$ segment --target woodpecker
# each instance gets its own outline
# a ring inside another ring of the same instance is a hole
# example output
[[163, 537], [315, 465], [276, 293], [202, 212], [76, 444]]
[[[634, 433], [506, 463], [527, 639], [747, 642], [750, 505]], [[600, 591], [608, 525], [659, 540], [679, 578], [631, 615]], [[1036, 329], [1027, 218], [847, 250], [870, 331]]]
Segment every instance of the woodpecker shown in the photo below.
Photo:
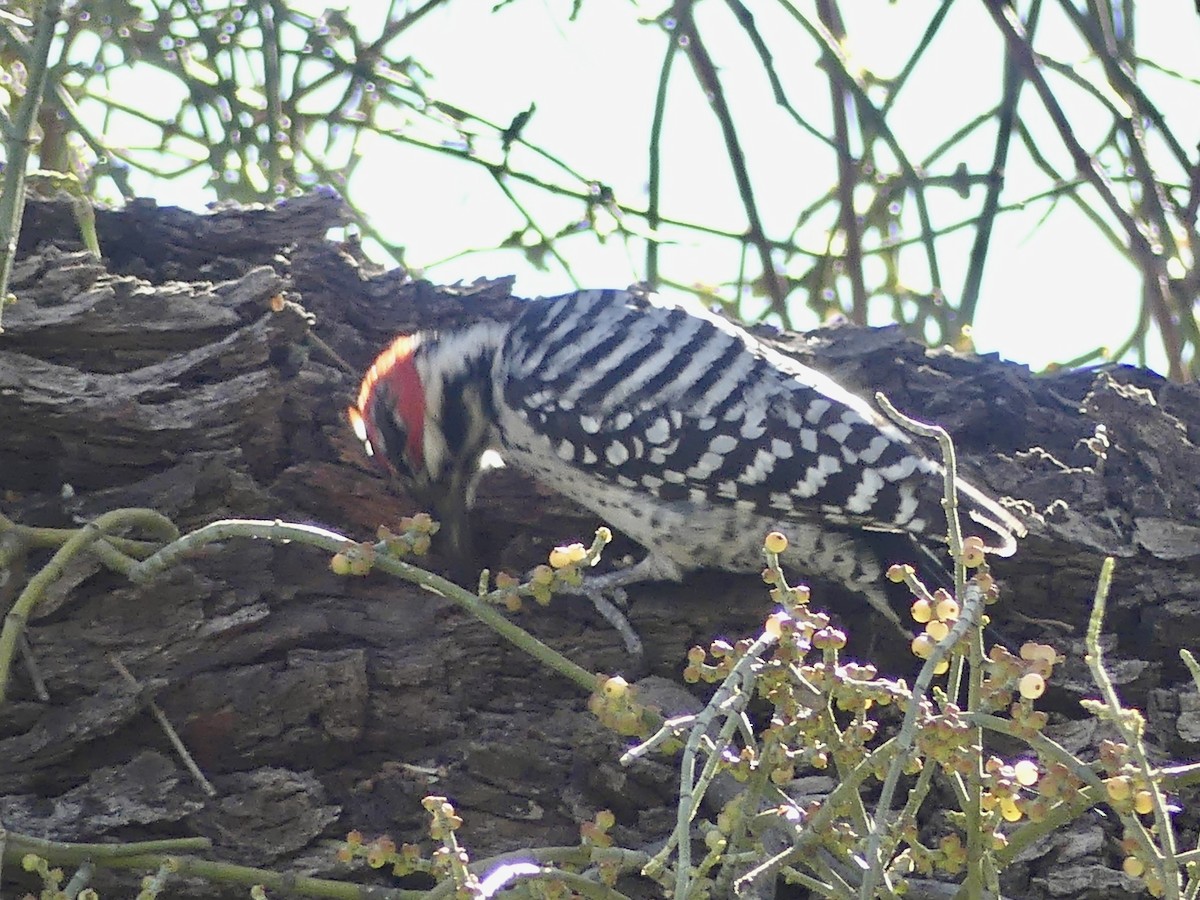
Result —
[[[425, 332], [397, 337], [365, 374], [349, 417], [366, 450], [419, 502], [437, 512], [455, 544], [462, 546], [483, 452], [495, 448], [508, 463], [579, 503], [649, 552], [623, 581], [679, 580], [689, 571], [706, 568], [739, 572], [761, 571], [763, 537], [773, 529], [785, 533], [807, 575], [842, 583], [882, 609], [881, 565], [860, 541], [863, 532], [905, 533], [922, 542], [945, 535], [943, 468], [860, 398], [717, 315], [625, 290], [590, 290], [528, 301], [512, 323], [485, 322], [445, 333]], [[1026, 529], [1012, 514], [981, 491], [958, 480], [965, 533], [982, 535], [992, 552], [1009, 555]]]

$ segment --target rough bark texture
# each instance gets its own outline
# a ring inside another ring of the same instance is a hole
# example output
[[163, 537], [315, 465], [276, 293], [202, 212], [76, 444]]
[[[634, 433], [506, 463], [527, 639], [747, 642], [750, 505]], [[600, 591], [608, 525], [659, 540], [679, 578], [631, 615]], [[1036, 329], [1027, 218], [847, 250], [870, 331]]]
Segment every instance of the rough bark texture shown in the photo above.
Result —
[[[337, 876], [332, 844], [351, 829], [419, 843], [425, 835], [424, 794], [449, 794], [466, 821], [460, 837], [477, 858], [515, 848], [576, 843], [579, 823], [606, 806], [618, 814], [617, 842], [635, 847], [662, 837], [673, 811], [675, 771], [663, 761], [622, 769], [615, 762], [624, 743], [593, 722], [578, 689], [535, 665], [446, 600], [381, 575], [338, 579], [313, 549], [233, 540], [143, 586], [132, 586], [89, 558], [76, 563], [35, 614], [27, 633], [50, 698], [41, 701], [19, 665], [0, 722], [0, 822], [11, 831], [78, 842], [205, 834], [221, 859]], [[355, 249], [324, 238], [341, 219], [338, 198], [318, 193], [271, 208], [195, 215], [142, 202], [97, 216], [104, 261], [81, 250], [67, 205], [31, 203], [0, 343], [0, 510], [22, 525], [71, 527], [114, 507], [151, 506], [187, 530], [221, 517], [264, 517], [318, 523], [362, 540], [415, 508], [369, 468], [343, 417], [360, 372], [394, 333], [514, 313], [508, 278], [442, 288], [366, 266]], [[1094, 692], [1081, 657], [1083, 630], [1102, 556], [1119, 560], [1107, 625], [1113, 674], [1125, 701], [1149, 711], [1152, 742], [1164, 760], [1196, 758], [1200, 703], [1177, 657], [1179, 647], [1200, 648], [1200, 391], [1132, 368], [1111, 367], [1038, 376], [1004, 361], [925, 350], [893, 329], [844, 328], [780, 338], [785, 349], [865, 392], [881, 388], [899, 408], [950, 429], [969, 475], [994, 493], [1022, 499], [1035, 521], [1017, 556], [996, 566], [1006, 588], [993, 619], [1008, 641], [1047, 640], [1070, 657], [1041, 706], [1054, 712], [1052, 734], [1088, 755], [1097, 730], [1076, 702]], [[635, 592], [629, 617], [646, 641], [649, 672], [675, 679], [690, 645], [755, 633], [770, 605], [756, 579], [705, 576]], [[523, 571], [564, 538], [589, 538], [597, 521], [510, 470], [484, 481], [476, 519], [478, 564]], [[1134, 886], [1120, 875], [1115, 822], [1091, 814], [1014, 869], [1006, 892], [1018, 897], [1102, 897]], [[567, 599], [518, 617], [521, 624], [594, 672], [628, 668], [619, 640], [585, 603]], [[853, 652], [909, 675], [914, 663], [886, 625], [855, 602], [823, 588], [815, 599], [849, 625]], [[210, 800], [192, 783], [134, 690], [115, 671], [108, 656], [115, 654], [154, 695], [220, 793]], [[5, 609], [50, 552], [37, 550], [0, 587]], [[1195, 807], [1184, 803], [1184, 845], [1194, 845]], [[1100, 429], [1107, 431], [1107, 457], [1096, 454]]]

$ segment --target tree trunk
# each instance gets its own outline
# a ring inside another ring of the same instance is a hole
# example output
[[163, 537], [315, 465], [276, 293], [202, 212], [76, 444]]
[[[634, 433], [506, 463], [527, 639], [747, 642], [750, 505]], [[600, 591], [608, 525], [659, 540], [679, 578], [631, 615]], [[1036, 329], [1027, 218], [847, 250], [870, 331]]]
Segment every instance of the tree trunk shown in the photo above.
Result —
[[[215, 859], [344, 878], [333, 848], [351, 829], [429, 846], [423, 795], [448, 795], [465, 821], [459, 838], [476, 858], [522, 847], [575, 844], [580, 823], [606, 807], [617, 813], [616, 843], [636, 848], [663, 839], [673, 818], [677, 776], [670, 762], [616, 763], [625, 742], [596, 724], [578, 687], [540, 667], [449, 601], [376, 572], [365, 578], [336, 578], [325, 555], [306, 547], [230, 539], [137, 587], [83, 553], [35, 610], [26, 634], [47, 698], [17, 663], [0, 723], [0, 824], [14, 832], [66, 841], [112, 841], [200, 835], [213, 839]], [[266, 209], [224, 209], [203, 216], [139, 201], [120, 211], [97, 211], [103, 261], [81, 249], [68, 203], [31, 202], [0, 346], [0, 511], [19, 525], [73, 528], [110, 509], [151, 506], [186, 531], [227, 516], [316, 523], [361, 541], [416, 508], [371, 468], [344, 420], [361, 372], [395, 333], [515, 314], [511, 278], [442, 287], [371, 267], [354, 246], [324, 237], [344, 217], [337, 197], [319, 192]], [[882, 389], [900, 410], [950, 429], [969, 478], [992, 493], [1022, 500], [1033, 524], [1016, 557], [996, 564], [1004, 592], [990, 615], [1006, 641], [1044, 640], [1068, 656], [1039, 705], [1053, 713], [1048, 733], [1075, 749], [1093, 747], [1101, 732], [1077, 701], [1096, 694], [1083, 661], [1082, 640], [1101, 559], [1118, 558], [1106, 627], [1112, 675], [1125, 702], [1148, 710], [1152, 744], [1166, 761], [1195, 757], [1197, 696], [1177, 653], [1200, 645], [1200, 389], [1120, 365], [1040, 376], [1001, 360], [925, 350], [897, 330], [842, 327], [778, 338], [783, 348], [866, 395]], [[708, 575], [633, 591], [629, 617], [646, 644], [645, 671], [677, 681], [690, 646], [756, 634], [772, 605], [758, 579]], [[558, 542], [590, 538], [599, 521], [511, 470], [497, 470], [481, 486], [475, 519], [477, 560], [428, 559], [433, 570], [527, 570]], [[1114, 821], [1089, 815], [1010, 874], [1014, 896], [1106, 896]], [[584, 601], [568, 598], [516, 615], [517, 622], [591, 671], [631, 670], [619, 638]], [[847, 625], [851, 654], [911, 679], [916, 664], [887, 623], [831, 586], [819, 586], [813, 600]], [[11, 534], [0, 538], [6, 569], [0, 595], [6, 609], [54, 550], [16, 551]], [[191, 778], [144, 704], [152, 694], [218, 793], [210, 799]], [[356, 880], [395, 884], [382, 874], [355, 869]], [[116, 658], [142, 686], [131, 687], [113, 665]], [[197, 881], [186, 890], [211, 897], [218, 889]], [[1195, 829], [1195, 804], [1178, 821]], [[27, 879], [10, 864], [4, 879]]]

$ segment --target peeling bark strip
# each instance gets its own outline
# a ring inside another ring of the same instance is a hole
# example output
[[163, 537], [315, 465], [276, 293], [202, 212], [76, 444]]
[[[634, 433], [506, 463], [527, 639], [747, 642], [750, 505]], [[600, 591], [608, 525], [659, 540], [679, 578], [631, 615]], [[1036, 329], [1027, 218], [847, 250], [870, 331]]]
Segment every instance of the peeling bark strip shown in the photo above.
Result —
[[[85, 841], [205, 835], [218, 858], [326, 875], [339, 870], [324, 842], [354, 828], [416, 842], [425, 834], [422, 795], [446, 793], [466, 819], [461, 838], [477, 857], [518, 847], [575, 843], [578, 821], [604, 806], [616, 811], [627, 847], [655, 839], [674, 796], [675, 773], [661, 761], [620, 769], [622, 742], [596, 726], [573, 687], [532, 664], [442, 599], [381, 577], [335, 579], [323, 557], [303, 548], [233, 541], [138, 587], [81, 558], [30, 622], [29, 639], [52, 700], [38, 703], [24, 671], [15, 670], [0, 724], [0, 819], [11, 831]], [[345, 220], [335, 195], [317, 193], [268, 208], [197, 215], [144, 202], [96, 216], [105, 262], [81, 250], [67, 206], [30, 203], [0, 353], [0, 511], [22, 525], [68, 528], [117, 507], [151, 506], [188, 530], [223, 516], [266, 517], [320, 524], [363, 539], [415, 509], [367, 465], [342, 416], [362, 369], [397, 332], [513, 315], [509, 279], [441, 288], [374, 269], [356, 250], [324, 236]], [[1177, 657], [1178, 647], [1200, 648], [1200, 393], [1123, 366], [1035, 377], [1018, 365], [921, 349], [894, 330], [838, 329], [781, 338], [782, 347], [866, 394], [880, 388], [901, 410], [950, 429], [967, 475], [996, 494], [1021, 498], [1046, 519], [999, 570], [1006, 587], [992, 618], [1009, 641], [1044, 640], [1071, 657], [1042, 706], [1060, 712], [1049, 733], [1075, 750], [1095, 741], [1097, 728], [1076, 703], [1094, 692], [1080, 655], [1087, 610], [1102, 555], [1119, 557], [1108, 622], [1113, 675], [1127, 703], [1148, 709], [1155, 743], [1172, 760], [1200, 757], [1195, 695]], [[630, 609], [655, 674], [676, 679], [689, 645], [757, 630], [770, 605], [755, 579], [704, 577], [639, 592]], [[526, 569], [563, 539], [589, 538], [597, 522], [512, 471], [500, 470], [480, 489], [476, 561], [430, 560], [434, 567]], [[1017, 869], [1022, 897], [1078, 896], [1105, 869], [1113, 821], [1087, 817]], [[519, 621], [590, 670], [618, 671], [627, 664], [615, 635], [583, 604], [560, 599]], [[849, 627], [852, 652], [909, 672], [912, 660], [880, 622], [827, 587], [814, 584], [814, 604], [831, 608]], [[106, 659], [116, 654], [162, 708], [220, 794], [209, 800], [184, 772], [152, 717]], [[51, 551], [38, 550], [0, 586], [5, 609]], [[1195, 828], [1197, 803], [1184, 797], [1183, 825]]]

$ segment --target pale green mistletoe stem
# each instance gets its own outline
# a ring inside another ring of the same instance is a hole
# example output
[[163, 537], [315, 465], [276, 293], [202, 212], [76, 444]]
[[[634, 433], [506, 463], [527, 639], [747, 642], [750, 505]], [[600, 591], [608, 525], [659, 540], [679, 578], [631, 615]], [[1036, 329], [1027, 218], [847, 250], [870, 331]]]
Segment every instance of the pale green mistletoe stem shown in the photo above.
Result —
[[[1154, 853], [1154, 862], [1161, 867], [1164, 896], [1169, 900], [1179, 898], [1181, 875], [1178, 862], [1174, 828], [1167, 810], [1165, 796], [1157, 783], [1156, 772], [1147, 755], [1144, 742], [1144, 719], [1139, 711], [1124, 708], [1104, 667], [1100, 636], [1115, 565], [1114, 557], [1107, 557], [1102, 565], [1085, 639], [1086, 660], [1094, 680], [1100, 689], [1109, 718], [1119, 730], [1138, 766], [1142, 779], [1151, 792], [1155, 822], [1155, 831], [1162, 850], [1156, 847], [1147, 835], [1146, 843]], [[1135, 835], [1146, 830], [1136, 818], [1129, 817]]]
[[25, 176], [34, 141], [33, 132], [49, 73], [49, 56], [61, 14], [62, 0], [45, 0], [41, 3], [28, 63], [28, 79], [25, 93], [12, 120], [3, 120], [6, 156], [3, 183], [0, 189], [0, 332], [3, 332], [3, 314], [23, 216], [25, 200]]
[[[766, 631], [750, 646], [725, 679], [703, 711], [697, 715], [683, 753], [680, 768], [680, 792], [675, 830], [658, 856], [662, 858], [674, 845], [677, 849], [676, 877], [674, 897], [682, 899], [690, 897], [692, 872], [690, 849], [691, 824], [704, 792], [714, 775], [722, 753], [736, 729], [741, 711], [753, 692], [753, 668], [760, 664], [761, 657], [778, 639]], [[700, 776], [696, 777], [696, 760], [702, 741], [708, 736], [710, 728], [718, 715], [725, 720]]]
[[[959, 618], [922, 668], [913, 690], [913, 700], [907, 710], [899, 738], [901, 750], [892, 761], [884, 781], [868, 843], [868, 867], [860, 893], [862, 900], [873, 899], [879, 878], [886, 877], [881, 852], [884, 840], [885, 822], [900, 775], [915, 743], [916, 721], [921, 699], [927, 695], [937, 663], [974, 628], [968, 672], [968, 710], [973, 709], [972, 702], [977, 702], [982, 671], [982, 629], [984, 598], [981, 591], [966, 591], [966, 569], [963, 563], [962, 532], [958, 514], [958, 498], [956, 482], [956, 455], [952, 440], [943, 428], [922, 423], [901, 414], [882, 393], [876, 392], [876, 401], [885, 413], [903, 427], [919, 435], [936, 439], [943, 457], [944, 479], [943, 507], [946, 515], [948, 540], [953, 561], [956, 593], [962, 600], [963, 608]], [[982, 896], [986, 864], [981, 827], [982, 763], [980, 759], [968, 778], [965, 809], [969, 867], [966, 884], [968, 897], [974, 900]], [[980, 744], [981, 732], [975, 725], [975, 742]]]
[[[475, 595], [446, 579], [398, 559], [381, 549], [374, 557], [373, 567], [418, 585], [461, 606], [504, 638], [545, 665], [589, 691], [596, 689], [597, 677], [552, 649], [510, 621]], [[143, 581], [164, 570], [188, 554], [208, 544], [233, 538], [257, 538], [279, 543], [298, 542], [334, 553], [342, 551], [352, 541], [341, 534], [319, 527], [280, 521], [228, 519], [212, 523], [182, 537], [139, 564], [129, 575], [133, 581]]]
[[90, 548], [109, 531], [127, 526], [138, 526], [164, 536], [173, 536], [178, 533], [174, 525], [162, 515], [147, 509], [118, 509], [103, 514], [78, 530], [61, 546], [48, 563], [30, 579], [6, 616], [0, 635], [0, 705], [4, 703], [14, 653], [29, 617], [48, 589], [64, 572], [69, 561], [78, 554]]

